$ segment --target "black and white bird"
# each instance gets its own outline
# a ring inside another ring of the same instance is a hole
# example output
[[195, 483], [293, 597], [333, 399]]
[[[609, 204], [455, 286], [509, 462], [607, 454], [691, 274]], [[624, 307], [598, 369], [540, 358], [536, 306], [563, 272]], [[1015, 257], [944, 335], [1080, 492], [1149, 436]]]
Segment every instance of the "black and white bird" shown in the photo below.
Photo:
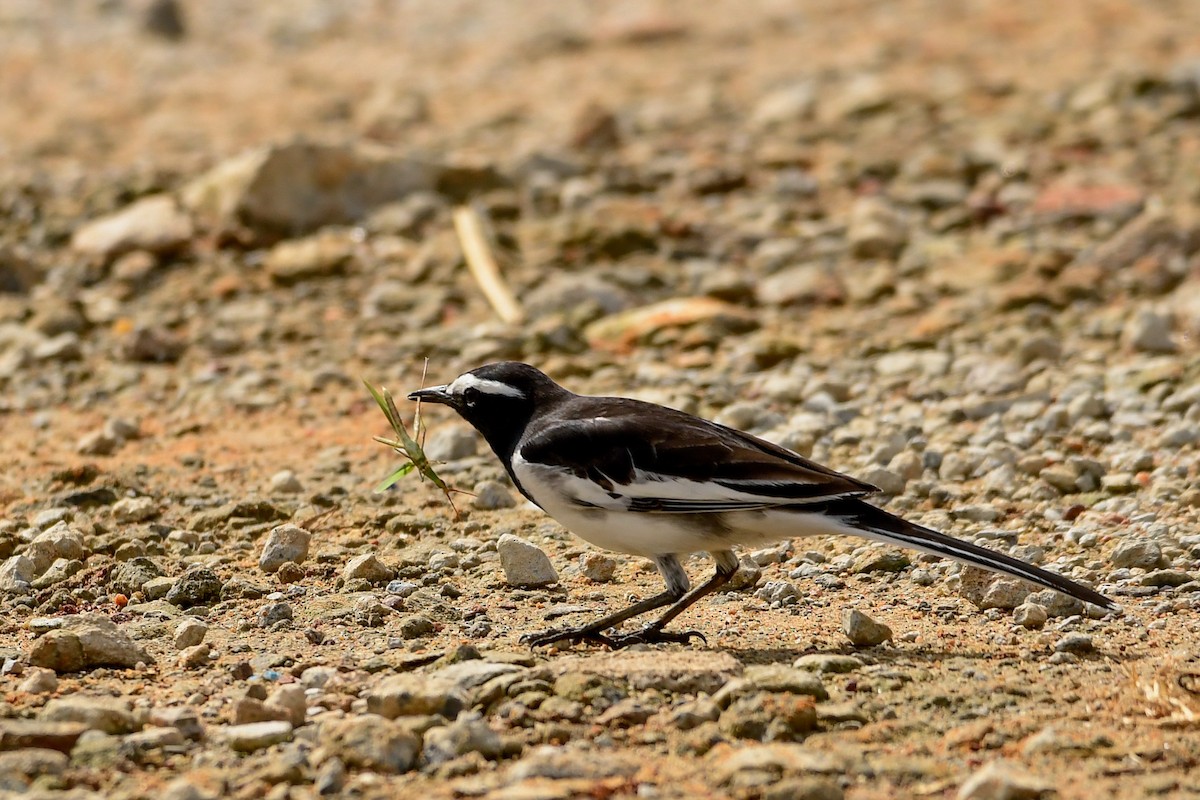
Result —
[[[901, 519], [864, 501], [878, 488], [820, 465], [792, 451], [743, 432], [670, 408], [626, 398], [575, 395], [534, 367], [519, 362], [499, 362], [468, 371], [448, 384], [412, 392], [408, 398], [450, 406], [481, 433], [499, 458], [519, 492], [572, 532], [598, 547], [653, 559], [665, 582], [665, 591], [583, 626], [529, 635], [523, 640], [535, 646], [563, 640], [599, 642], [614, 648], [641, 642], [686, 642], [702, 635], [694, 631], [668, 632], [665, 626], [696, 601], [727, 583], [739, 567], [734, 546], [759, 546], [779, 540], [813, 535], [848, 534], [919, 550], [1025, 580], [1102, 607], [1115, 607], [1110, 599], [1069, 579], [1019, 560]], [[679, 555], [705, 550], [717, 564], [714, 576], [692, 589]], [[609, 630], [634, 617], [666, 605], [668, 610], [639, 630], [621, 635]]]

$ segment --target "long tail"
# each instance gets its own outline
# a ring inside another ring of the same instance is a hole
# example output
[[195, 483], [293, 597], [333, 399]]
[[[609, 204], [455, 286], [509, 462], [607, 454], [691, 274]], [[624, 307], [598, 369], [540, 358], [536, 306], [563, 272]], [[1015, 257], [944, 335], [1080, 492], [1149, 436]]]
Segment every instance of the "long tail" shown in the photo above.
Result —
[[[905, 520], [858, 499], [843, 499], [821, 504], [823, 513], [842, 520], [859, 531], [860, 535], [939, 556], [951, 558], [964, 563], [1025, 580], [1040, 586], [1060, 592], [1085, 602], [1111, 609], [1117, 607], [1116, 603], [1104, 595], [1062, 576], [1040, 568], [1003, 553], [975, 545]], [[803, 510], [816, 510], [810, 505]]]

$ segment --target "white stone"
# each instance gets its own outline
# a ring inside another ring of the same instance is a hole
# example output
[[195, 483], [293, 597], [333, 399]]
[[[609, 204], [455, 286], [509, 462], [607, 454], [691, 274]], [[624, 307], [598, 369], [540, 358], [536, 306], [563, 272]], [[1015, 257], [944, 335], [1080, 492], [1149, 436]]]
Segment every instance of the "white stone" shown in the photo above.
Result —
[[547, 555], [538, 547], [511, 534], [504, 534], [498, 539], [497, 547], [502, 567], [505, 573], [507, 583], [514, 586], [538, 586], [558, 582], [558, 575]]

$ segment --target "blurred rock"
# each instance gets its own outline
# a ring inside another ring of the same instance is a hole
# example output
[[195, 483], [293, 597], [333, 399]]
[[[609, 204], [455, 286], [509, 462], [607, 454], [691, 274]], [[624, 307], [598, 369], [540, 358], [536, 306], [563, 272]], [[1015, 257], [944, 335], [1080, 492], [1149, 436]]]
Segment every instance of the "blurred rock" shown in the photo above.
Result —
[[82, 254], [111, 258], [135, 250], [143, 250], [154, 253], [167, 253], [186, 245], [194, 234], [191, 218], [178, 207], [174, 198], [164, 195], [156, 195], [139, 200], [115, 214], [87, 223], [76, 231], [71, 240], [71, 247]]
[[342, 224], [359, 220], [376, 208], [417, 191], [432, 189], [437, 175], [432, 165], [377, 147], [322, 144], [299, 140], [246, 153], [223, 163], [186, 185], [180, 194], [185, 207], [224, 228], [245, 226], [258, 233], [270, 236], [303, 234], [327, 224]]

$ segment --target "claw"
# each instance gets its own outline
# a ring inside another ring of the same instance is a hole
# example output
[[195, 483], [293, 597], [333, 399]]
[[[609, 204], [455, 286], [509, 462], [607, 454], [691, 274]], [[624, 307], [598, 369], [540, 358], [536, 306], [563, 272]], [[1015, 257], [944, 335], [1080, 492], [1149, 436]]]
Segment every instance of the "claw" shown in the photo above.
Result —
[[578, 629], [550, 630], [524, 635], [519, 638], [520, 643], [528, 646], [532, 649], [537, 647], [550, 645], [560, 641], [577, 642], [590, 642], [604, 645], [611, 648], [615, 645], [612, 639], [597, 631], [585, 628]]
[[672, 632], [664, 631], [654, 626], [650, 625], [638, 631], [622, 636], [614, 637], [610, 646], [616, 649], [638, 644], [671, 643], [690, 644], [692, 638], [696, 638], [708, 645], [707, 639], [701, 631], [691, 630]]

